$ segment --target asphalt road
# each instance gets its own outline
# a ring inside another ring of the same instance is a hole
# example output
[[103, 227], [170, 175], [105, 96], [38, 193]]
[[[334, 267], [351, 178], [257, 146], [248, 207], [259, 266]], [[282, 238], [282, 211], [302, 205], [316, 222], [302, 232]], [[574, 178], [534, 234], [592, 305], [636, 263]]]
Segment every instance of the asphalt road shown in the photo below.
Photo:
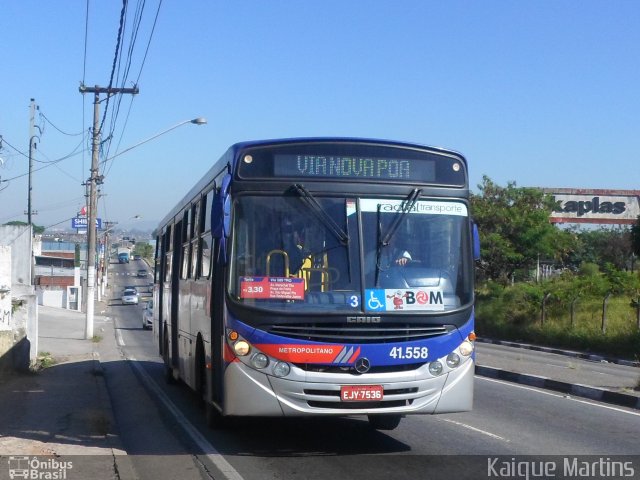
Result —
[[599, 388], [615, 390], [623, 390], [633, 395], [633, 389], [640, 380], [640, 369], [633, 366], [613, 364], [604, 360], [592, 359], [592, 360], [551, 353], [477, 342], [476, 351], [478, 363], [484, 366], [497, 368], [517, 372], [523, 371], [529, 374], [549, 378], [570, 383], [588, 385]]
[[[471, 461], [485, 476], [487, 456], [557, 455], [568, 457], [590, 455], [602, 458], [619, 455], [640, 455], [640, 412], [477, 376], [473, 412], [433, 416], [408, 416], [394, 432], [371, 431], [365, 418], [261, 419], [242, 419], [225, 431], [211, 431], [204, 426], [204, 416], [194, 395], [183, 385], [166, 385], [162, 377], [162, 365], [151, 332], [141, 329], [142, 306], [120, 306], [115, 302], [109, 309], [114, 319], [119, 349], [102, 361], [122, 441], [140, 478], [289, 479], [379, 479], [424, 478], [425, 471], [445, 461], [452, 467]], [[112, 290], [119, 292], [118, 285], [147, 283], [151, 280], [130, 281], [135, 277], [114, 275]], [[113, 273], [135, 272], [140, 266], [133, 264], [112, 266]], [[481, 457], [438, 457], [441, 455], [473, 455]], [[502, 355], [494, 349], [487, 349], [486, 355]], [[636, 472], [640, 476], [640, 461], [636, 460]], [[525, 352], [535, 356], [538, 352]]]

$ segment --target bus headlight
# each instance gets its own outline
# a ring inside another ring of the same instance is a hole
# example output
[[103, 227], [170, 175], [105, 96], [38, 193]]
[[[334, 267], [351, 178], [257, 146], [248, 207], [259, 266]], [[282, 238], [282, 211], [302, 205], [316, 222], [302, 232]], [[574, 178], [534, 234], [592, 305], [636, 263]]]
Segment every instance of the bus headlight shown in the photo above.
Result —
[[464, 356], [468, 356], [472, 353], [474, 348], [472, 343], [469, 341], [465, 341], [460, 344], [459, 349], [460, 353]]
[[234, 353], [238, 356], [245, 356], [249, 353], [250, 349], [250, 347], [249, 343], [243, 340], [240, 340], [233, 344]]
[[280, 361], [278, 362], [277, 362], [273, 368], [273, 372], [274, 376], [278, 377], [282, 377], [287, 376], [290, 372], [291, 369], [288, 363]]
[[457, 353], [453, 352], [447, 356], [446, 361], [448, 367], [453, 369], [454, 368], [458, 367], [460, 363], [460, 357]]
[[269, 364], [269, 360], [267, 356], [265, 354], [261, 353], [255, 353], [251, 358], [251, 362], [253, 367], [257, 369], [264, 369]]
[[430, 363], [428, 368], [430, 373], [435, 376], [439, 376], [442, 372], [443, 370], [443, 366], [441, 362], [439, 361], [435, 361]]

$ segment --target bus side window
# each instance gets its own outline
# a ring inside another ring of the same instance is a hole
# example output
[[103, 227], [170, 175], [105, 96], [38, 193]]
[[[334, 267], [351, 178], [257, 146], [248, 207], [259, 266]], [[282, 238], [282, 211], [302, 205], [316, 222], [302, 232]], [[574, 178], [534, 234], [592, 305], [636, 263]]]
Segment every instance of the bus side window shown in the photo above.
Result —
[[211, 270], [212, 244], [213, 245], [211, 232], [210, 232], [202, 236], [201, 245], [201, 253], [202, 251], [201, 260], [201, 276], [205, 278], [209, 278]]

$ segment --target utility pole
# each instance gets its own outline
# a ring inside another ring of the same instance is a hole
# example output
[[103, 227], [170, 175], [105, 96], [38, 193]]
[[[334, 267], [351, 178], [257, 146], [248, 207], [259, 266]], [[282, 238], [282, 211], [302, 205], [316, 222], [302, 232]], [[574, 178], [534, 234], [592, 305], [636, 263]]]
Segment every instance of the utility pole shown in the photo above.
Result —
[[28, 225], [32, 226], [32, 181], [33, 159], [33, 143], [35, 136], [35, 111], [36, 107], [35, 103], [35, 99], [31, 98], [30, 101], [30, 117], [29, 140], [29, 158], [28, 181], [28, 198], [27, 213]]
[[108, 275], [110, 260], [110, 233], [111, 229], [115, 227], [119, 222], [106, 221], [104, 222], [105, 228], [104, 234], [105, 238], [104, 242], [103, 277], [103, 295], [106, 294], [106, 288], [108, 285]]
[[79, 88], [80, 93], [94, 93], [94, 113], [92, 143], [92, 159], [89, 182], [89, 208], [87, 226], [88, 243], [87, 260], [87, 303], [85, 329], [85, 339], [93, 339], [94, 307], [95, 298], [96, 254], [97, 185], [102, 183], [102, 178], [99, 174], [99, 153], [100, 137], [99, 112], [100, 94], [105, 93], [109, 97], [116, 94], [139, 94], [137, 86], [133, 88], [121, 88], [89, 87], [82, 84]]

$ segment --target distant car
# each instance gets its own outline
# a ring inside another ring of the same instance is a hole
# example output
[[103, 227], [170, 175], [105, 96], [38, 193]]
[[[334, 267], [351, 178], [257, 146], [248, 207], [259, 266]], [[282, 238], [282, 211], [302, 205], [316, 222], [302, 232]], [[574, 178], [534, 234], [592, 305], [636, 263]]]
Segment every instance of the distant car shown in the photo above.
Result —
[[140, 277], [146, 277], [147, 275], [147, 270], [145, 269], [139, 269], [137, 272], [137, 276]]
[[151, 300], [147, 302], [142, 314], [142, 329], [152, 329], [153, 311], [153, 301]]
[[121, 300], [123, 305], [136, 305], [139, 303], [139, 299], [138, 295], [136, 291], [132, 289], [125, 289], [122, 295]]
[[136, 255], [133, 256], [133, 259], [136, 260], [140, 260], [142, 259], [141, 255], [136, 254]]
[[132, 290], [135, 294], [139, 294], [137, 286], [129, 285], [128, 285], [123, 288], [123, 292], [127, 290]]

